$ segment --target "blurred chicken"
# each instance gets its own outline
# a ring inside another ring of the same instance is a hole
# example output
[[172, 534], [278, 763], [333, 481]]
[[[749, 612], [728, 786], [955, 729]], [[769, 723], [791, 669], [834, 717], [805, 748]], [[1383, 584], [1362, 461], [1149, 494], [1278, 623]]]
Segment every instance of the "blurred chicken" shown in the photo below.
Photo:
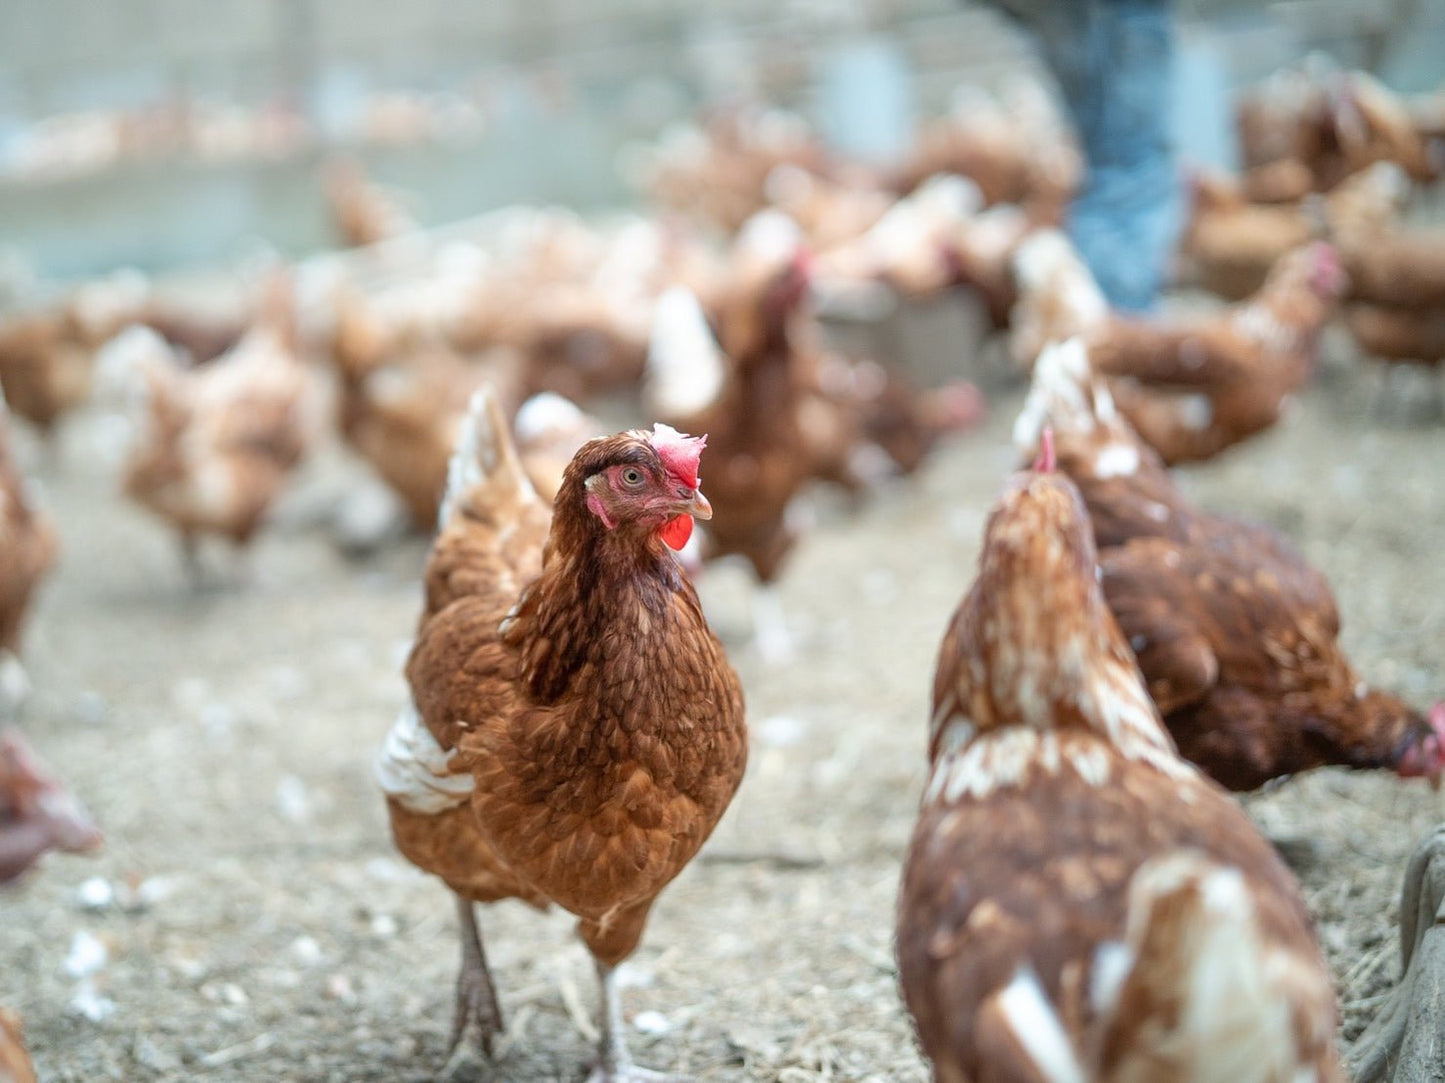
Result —
[[1349, 306], [1346, 316], [1347, 327], [1363, 351], [1384, 361], [1437, 367], [1445, 358], [1445, 307], [1424, 310], [1402, 309], [1361, 303]]
[[1035, 226], [1058, 226], [1082, 175], [1082, 159], [1066, 126], [1039, 83], [1029, 80], [1014, 85], [1002, 99], [968, 86], [958, 88], [949, 116], [923, 127], [913, 151], [890, 179], [892, 186], [905, 195], [938, 174], [956, 174], [971, 179], [979, 188], [986, 206], [1004, 203], [1021, 205]]
[[1325, 237], [1344, 249], [1356, 238], [1369, 239], [1395, 226], [1409, 192], [1409, 180], [1394, 163], [1379, 162], [1348, 177], [1324, 197], [1312, 197], [1303, 203], [1266, 205], [1248, 202], [1244, 188], [1227, 178], [1203, 173], [1193, 174], [1194, 207], [1180, 244], [1187, 276], [1210, 291], [1235, 301], [1257, 291], [1280, 258], [1313, 238]]
[[1297, 884], [1236, 803], [1178, 756], [1099, 588], [1087, 514], [1072, 483], [1055, 473], [1047, 436], [1034, 472], [1012, 479], [987, 523], [977, 579], [957, 611], [942, 645], [934, 684], [929, 779], [906, 862], [898, 910], [897, 946], [903, 994], [937, 1080], [1143, 1081], [1267, 1083], [1344, 1080], [1333, 1044], [1337, 1016], [1332, 985]]
[[851, 241], [864, 234], [882, 218], [897, 201], [894, 194], [868, 183], [849, 184], [816, 175], [797, 165], [785, 164], [773, 169], [766, 179], [764, 193], [770, 205], [777, 208], [797, 223], [813, 248], [822, 252]]
[[[1112, 388], [1121, 410], [1167, 464], [1205, 459], [1270, 427], [1313, 372], [1316, 341], [1348, 285], [1334, 249], [1319, 242], [1294, 250], [1278, 261], [1261, 289], [1250, 300], [1223, 311], [1189, 319], [1141, 318], [1108, 313], [1085, 267], [1061, 236], [1040, 234], [1020, 249], [1021, 281], [1041, 280], [1066, 318], [1037, 318], [1028, 326], [1035, 342], [1083, 334], [1096, 370], [1115, 379]], [[1044, 297], [1031, 300], [1034, 311], [1047, 313]]]
[[1314, 180], [1313, 175], [1307, 166], [1292, 157], [1269, 162], [1246, 171], [1241, 178], [1242, 193], [1249, 202], [1255, 204], [1295, 204], [1313, 192]]
[[1009, 348], [1014, 361], [1026, 372], [1049, 343], [1073, 336], [1090, 333], [1108, 324], [1112, 317], [1108, 302], [1081, 256], [1064, 234], [1056, 230], [1039, 230], [1017, 248], [1012, 261], [1018, 296], [1012, 312]]
[[1243, 299], [1260, 288], [1272, 267], [1283, 255], [1319, 236], [1324, 231], [1318, 215], [1300, 204], [1280, 202], [1251, 203], [1244, 188], [1229, 178], [1196, 170], [1190, 174], [1191, 207], [1180, 241], [1180, 254], [1185, 264], [1185, 277], [1213, 293], [1231, 300]]
[[360, 163], [351, 158], [337, 158], [327, 162], [323, 172], [323, 184], [336, 232], [348, 247], [366, 246], [414, 231], [419, 227], [396, 194], [371, 182]]
[[816, 268], [821, 288], [827, 288], [829, 278], [847, 281], [874, 280], [887, 283], [904, 295], [925, 296], [954, 283], [959, 269], [952, 255], [954, 239], [982, 207], [982, 198], [975, 182], [956, 175], [938, 175], [927, 180], [909, 195], [897, 201], [871, 227], [851, 241], [821, 254]]
[[[49, 850], [82, 853], [97, 849], [103, 837], [85, 809], [50, 773], [16, 730], [0, 728], [0, 887], [16, 879]], [[36, 1077], [24, 1044], [19, 1017], [0, 1007], [0, 1083], [35, 1083]]]
[[1312, 191], [1328, 192], [1347, 177], [1380, 161], [1394, 162], [1418, 182], [1429, 182], [1439, 175], [1441, 163], [1427, 131], [1415, 123], [1405, 102], [1367, 72], [1342, 72], [1312, 57], [1303, 67], [1281, 70], [1239, 101], [1237, 116], [1246, 175], [1252, 188], [1279, 191], [1287, 169], [1292, 177], [1290, 188], [1297, 191], [1301, 168], [1308, 174]]
[[666, 429], [621, 433], [587, 442], [569, 464], [552, 510], [527, 482], [498, 405], [483, 391], [475, 399], [452, 462], [439, 533], [427, 562], [425, 611], [406, 672], [413, 696], [390, 733], [377, 765], [397, 844], [406, 858], [442, 879], [456, 895], [464, 949], [452, 1046], [454, 1060], [491, 1047], [503, 1024], [472, 905], [514, 897], [541, 907], [553, 902], [579, 917], [579, 932], [595, 959], [603, 992], [599, 1081], [636, 1078], [626, 1047], [614, 968], [635, 949], [653, 902], [705, 842], [741, 781], [747, 753], [740, 684], [703, 617], [696, 594], [670, 551], [684, 545], [694, 520], [712, 514], [697, 484], [702, 441]]
[[35, 1083], [36, 1077], [23, 1041], [23, 1034], [19, 1017], [6, 1009], [0, 1008], [0, 1083]]
[[49, 516], [38, 507], [14, 456], [4, 395], [0, 393], [0, 659], [19, 656], [21, 631], [36, 587], [54, 565], [57, 547], [56, 533]]
[[652, 307], [658, 293], [675, 281], [705, 283], [712, 272], [689, 235], [666, 224], [633, 219], [606, 230], [593, 229], [568, 217], [537, 212], [531, 219], [518, 220], [510, 246], [475, 294], [450, 341], [465, 353], [502, 345], [525, 354], [525, 393], [553, 391], [577, 402], [589, 402], [603, 393], [634, 390], [643, 375]]
[[151, 291], [148, 281], [136, 272], [124, 271], [80, 286], [55, 303], [34, 310], [11, 313], [0, 318], [0, 383], [12, 411], [50, 435], [59, 419], [89, 396], [94, 351], [144, 310]]
[[718, 299], [716, 341], [698, 309], [681, 299], [675, 308], [658, 307], [649, 356], [649, 411], [676, 427], [709, 433], [710, 493], [719, 515], [708, 531], [708, 556], [740, 555], [750, 563], [762, 588], [754, 596], [758, 649], [772, 662], [789, 657], [792, 646], [773, 588], [795, 539], [788, 509], [813, 471], [800, 422], [800, 405], [808, 390], [800, 353], [807, 330], [804, 303], [809, 283], [809, 265], [796, 226], [774, 211], [752, 219], [734, 248], [730, 283]]
[[1445, 307], [1445, 228], [1360, 229], [1342, 233], [1339, 240], [1344, 265], [1350, 276], [1352, 299], [1391, 307], [1428, 309]]
[[511, 411], [521, 398], [522, 358], [513, 351], [497, 350], [486, 358], [471, 363], [441, 343], [426, 344], [389, 337], [372, 320], [370, 311], [358, 299], [344, 299], [340, 304], [332, 359], [339, 377], [338, 424], [344, 438], [404, 502], [416, 527], [428, 530], [436, 523], [447, 467], [471, 395], [483, 382], [495, 382]]
[[543, 392], [528, 398], [517, 411], [513, 424], [519, 455], [525, 472], [542, 500], [550, 506], [561, 486], [567, 465], [586, 441], [606, 434], [606, 429], [598, 419], [584, 412], [573, 402], [553, 392]]
[[1437, 365], [1445, 356], [1445, 257], [1440, 246], [1445, 243], [1445, 231], [1403, 226], [1399, 217], [1409, 192], [1409, 183], [1401, 168], [1382, 161], [1348, 179], [1331, 195], [1330, 224], [1351, 279], [1351, 303], [1346, 310], [1346, 325], [1363, 353], [1390, 364]]
[[1438, 151], [1416, 124], [1404, 100], [1372, 75], [1362, 71], [1352, 71], [1346, 75], [1337, 92], [1336, 126], [1343, 164], [1343, 175], [1348, 176], [1381, 161], [1398, 165], [1415, 183], [1429, 183], [1439, 178], [1442, 164]]
[[90, 852], [102, 843], [101, 833], [83, 807], [52, 775], [15, 729], [0, 729], [0, 886], [19, 876], [46, 852], [52, 849], [75, 853]]
[[188, 370], [171, 347], [147, 328], [132, 328], [108, 345], [102, 365], [107, 382], [128, 396], [142, 426], [125, 468], [124, 489], [132, 499], [172, 525], [179, 535], [189, 570], [199, 579], [199, 539], [214, 534], [242, 547], [251, 540], [316, 435], [312, 378], [295, 353], [294, 326], [287, 286], [278, 282], [261, 316], [235, 348], [201, 369]]
[[906, 297], [927, 297], [947, 288], [964, 287], [976, 292], [996, 329], [1007, 326], [1009, 311], [1016, 298], [1012, 269], [1013, 253], [1034, 227], [1024, 210], [1012, 204], [999, 204], [982, 211], [978, 186], [963, 177], [942, 175], [932, 178], [892, 206], [875, 224], [852, 240], [821, 252], [816, 264], [816, 286], [820, 304], [833, 311], [846, 312], [861, 299], [866, 305], [874, 300], [866, 286], [881, 282]]
[[1248, 790], [1296, 772], [1323, 765], [1392, 769], [1402, 776], [1439, 778], [1445, 765], [1445, 704], [1436, 704], [1427, 717], [1387, 692], [1373, 689], [1356, 673], [1339, 644], [1340, 615], [1327, 581], [1282, 539], [1263, 527], [1197, 511], [1175, 488], [1158, 458], [1114, 409], [1106, 385], [1092, 377], [1084, 344], [1076, 340], [1048, 349], [1035, 368], [1033, 388], [1015, 429], [1016, 443], [1029, 455], [1050, 427], [1057, 435], [1059, 464], [1082, 491], [1101, 549], [1100, 566], [1104, 595], [1135, 653], [1151, 693], [1182, 753], [1229, 789]]
[[639, 180], [652, 201], [731, 236], [754, 214], [769, 204], [768, 183], [778, 166], [797, 167], [814, 176], [825, 177], [828, 172], [822, 148], [801, 118], [785, 111], [741, 108], [714, 112], [701, 127], [687, 126], [668, 131], [646, 155]]
[[913, 475], [941, 440], [979, 424], [985, 416], [985, 403], [979, 389], [969, 381], [959, 380], [922, 392], [895, 371], [875, 362], [850, 360], [834, 353], [822, 353], [816, 357], [813, 374], [807, 381], [800, 407], [800, 424], [813, 476], [859, 493], [888, 474]]

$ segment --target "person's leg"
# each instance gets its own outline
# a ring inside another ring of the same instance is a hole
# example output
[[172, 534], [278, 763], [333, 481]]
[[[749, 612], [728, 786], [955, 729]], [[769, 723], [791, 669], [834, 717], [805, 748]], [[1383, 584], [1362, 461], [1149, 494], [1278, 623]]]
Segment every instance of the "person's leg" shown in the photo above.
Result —
[[1153, 305], [1162, 284], [1178, 232], [1181, 202], [1170, 124], [1173, 75], [1173, 6], [1170, 0], [1079, 0], [1068, 19], [1043, 17], [1033, 21], [1045, 59], [1053, 71], [1078, 132], [1087, 165], [1083, 187], [1070, 210], [1069, 233], [1113, 306], [1129, 310], [1146, 310]]

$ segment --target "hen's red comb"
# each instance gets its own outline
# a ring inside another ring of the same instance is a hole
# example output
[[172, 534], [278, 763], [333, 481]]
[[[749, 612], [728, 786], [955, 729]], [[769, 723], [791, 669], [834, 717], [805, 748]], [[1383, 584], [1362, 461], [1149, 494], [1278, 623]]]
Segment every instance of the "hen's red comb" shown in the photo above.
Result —
[[693, 489], [698, 486], [698, 473], [700, 457], [706, 443], [707, 436], [694, 437], [681, 433], [667, 425], [658, 422], [654, 427], [650, 442], [662, 460], [668, 472]]
[[1032, 468], [1035, 472], [1048, 473], [1055, 471], [1057, 466], [1054, 444], [1053, 432], [1051, 427], [1045, 427], [1041, 433], [1038, 457], [1034, 463]]

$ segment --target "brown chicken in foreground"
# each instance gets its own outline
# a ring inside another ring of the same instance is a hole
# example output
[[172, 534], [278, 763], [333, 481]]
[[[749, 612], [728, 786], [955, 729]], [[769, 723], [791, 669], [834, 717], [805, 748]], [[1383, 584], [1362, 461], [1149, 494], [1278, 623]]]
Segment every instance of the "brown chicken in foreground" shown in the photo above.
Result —
[[19, 654], [21, 631], [35, 588], [55, 563], [57, 544], [55, 529], [48, 516], [37, 507], [14, 458], [9, 431], [9, 416], [4, 397], [0, 393], [0, 657]]
[[953, 617], [940, 652], [934, 685], [929, 779], [906, 861], [898, 910], [897, 946], [902, 991], [937, 1080], [1128, 1081], [1271, 1083], [1343, 1080], [1334, 1044], [1335, 996], [1297, 884], [1236, 803], [1177, 755], [1095, 578], [1096, 554], [1085, 509], [1073, 484], [1055, 472], [1047, 439], [1035, 470], [1012, 480], [988, 520], [977, 580]]
[[202, 536], [221, 536], [240, 548], [251, 541], [314, 438], [312, 378], [297, 355], [289, 305], [278, 286], [272, 302], [235, 348], [200, 369], [188, 369], [163, 339], [144, 328], [132, 328], [108, 346], [102, 365], [105, 379], [129, 397], [141, 415], [142, 429], [125, 467], [124, 488], [128, 496], [176, 529], [192, 576], [200, 577], [198, 545]]
[[652, 903], [709, 836], [741, 781], [747, 755], [741, 688], [670, 548], [681, 548], [696, 518], [711, 516], [696, 475], [703, 442], [664, 427], [591, 440], [574, 456], [551, 510], [528, 483], [497, 405], [482, 391], [472, 408], [452, 463], [440, 530], [427, 565], [424, 614], [406, 671], [413, 697], [388, 737], [377, 765], [397, 844], [410, 861], [441, 878], [456, 895], [462, 929], [463, 957], [452, 1046], [454, 1060], [478, 1041], [487, 1052], [503, 1024], [471, 904], [514, 897], [541, 907], [553, 902], [578, 916], [580, 934], [596, 960], [603, 993], [601, 1058], [595, 1080], [640, 1078], [628, 1059], [613, 969], [636, 948]]
[[1062, 236], [1040, 234], [1021, 247], [1020, 266], [1047, 263], [1054, 267], [1050, 287], [1089, 303], [1071, 302], [1082, 317], [1056, 321], [1036, 320], [1031, 343], [1083, 335], [1095, 370], [1112, 378], [1111, 389], [1122, 412], [1167, 464], [1206, 459], [1272, 426], [1313, 372], [1316, 342], [1348, 284], [1332, 247], [1317, 243], [1294, 250], [1276, 264], [1262, 288], [1247, 302], [1194, 318], [1130, 317], [1110, 313], [1087, 269]]
[[1179, 493], [1159, 459], [1115, 409], [1105, 384], [1092, 378], [1083, 344], [1074, 340], [1046, 351], [1035, 368], [1033, 389], [1015, 428], [1016, 443], [1030, 454], [1047, 426], [1057, 433], [1059, 464], [1082, 491], [1097, 537], [1104, 595], [1136, 655], [1151, 693], [1181, 753], [1231, 790], [1250, 790], [1276, 778], [1324, 765], [1393, 770], [1401, 776], [1439, 778], [1445, 765], [1445, 704], [1436, 704], [1426, 717], [1395, 696], [1370, 687], [1357, 673], [1339, 645], [1341, 618], [1328, 582], [1282, 539], [1266, 528], [1196, 510]]

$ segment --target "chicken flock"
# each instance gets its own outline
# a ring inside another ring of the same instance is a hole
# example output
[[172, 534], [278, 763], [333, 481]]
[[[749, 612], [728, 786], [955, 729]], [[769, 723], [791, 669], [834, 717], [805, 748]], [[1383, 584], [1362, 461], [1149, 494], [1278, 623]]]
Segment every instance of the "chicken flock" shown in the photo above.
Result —
[[[748, 757], [743, 688], [691, 585], [706, 562], [734, 556], [754, 573], [755, 648], [769, 665], [797, 663], [800, 652], [774, 592], [805, 521], [798, 508], [821, 485], [857, 500], [919, 470], [935, 447], [979, 422], [985, 398], [967, 379], [920, 387], [893, 358], [851, 356], [832, 345], [823, 314], [964, 291], [973, 297], [1031, 387], [1013, 430], [1021, 462], [987, 519], [977, 577], [945, 633], [935, 668], [926, 789], [904, 868], [896, 931], [900, 986], [937, 1080], [1343, 1080], [1334, 991], [1294, 877], [1230, 795], [1330, 764], [1437, 781], [1445, 770], [1445, 703], [1421, 711], [1356, 671], [1340, 643], [1341, 616], [1327, 580], [1273, 530], [1191, 504], [1169, 468], [1209, 459], [1277, 424], [1316, 372], [1321, 335], [1337, 320], [1369, 358], [1434, 367], [1445, 358], [1445, 238], [1403, 218], [1413, 189], [1439, 180], [1445, 140], [1422, 103], [1405, 103], [1368, 76], [1307, 66], [1284, 73], [1239, 105], [1242, 175], [1193, 174], [1178, 275], [1222, 301], [1180, 316], [1113, 313], [1062, 228], [1083, 164], [1064, 127], [1036, 92], [966, 96], [887, 169], [836, 160], [797, 118], [772, 110], [722, 112], [650, 149], [642, 171], [655, 214], [594, 224], [561, 210], [518, 208], [490, 217], [485, 240], [425, 231], [349, 162], [324, 177], [339, 234], [356, 249], [265, 271], [231, 312], [195, 311], [137, 275], [120, 274], [0, 318], [0, 708], [0, 878], [16, 877], [45, 849], [91, 850], [100, 831], [12, 728], [24, 705], [23, 624], [30, 599], [58, 558], [54, 526], [16, 463], [9, 430], [19, 417], [44, 441], [91, 395], [129, 422], [120, 491], [172, 532], [196, 585], [208, 581], [206, 546], [218, 539], [244, 550], [330, 431], [369, 466], [410, 528], [435, 534], [423, 575], [423, 605], [405, 672], [411, 694], [375, 764], [398, 850], [453, 893], [462, 944], [449, 1068], [490, 1055], [505, 1027], [473, 904], [512, 898], [573, 913], [602, 985], [596, 1080], [650, 1078], [628, 1055], [615, 969], [639, 944], [653, 902], [703, 845], [740, 786]], [[0, 1078], [28, 1079], [16, 1022], [0, 1013]]]

